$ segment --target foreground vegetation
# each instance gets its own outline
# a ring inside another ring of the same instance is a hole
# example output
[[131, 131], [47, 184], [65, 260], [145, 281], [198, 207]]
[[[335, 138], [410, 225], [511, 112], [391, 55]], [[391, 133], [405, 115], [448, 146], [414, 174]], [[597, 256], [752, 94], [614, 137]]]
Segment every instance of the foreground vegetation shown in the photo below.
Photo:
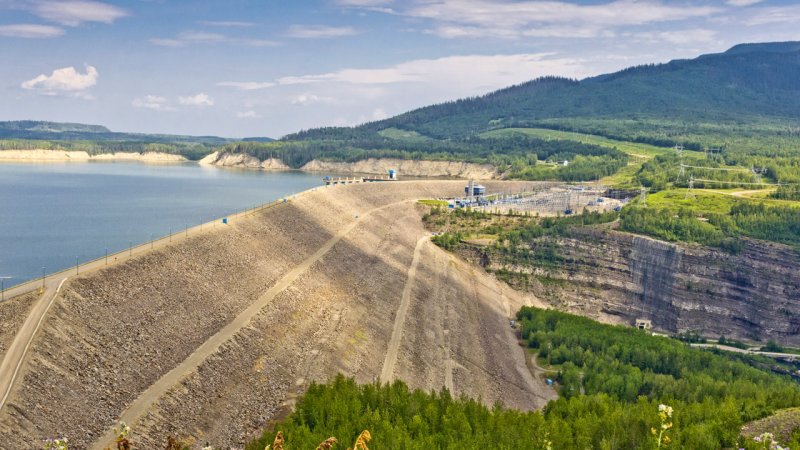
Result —
[[[621, 417], [627, 413], [627, 409], [646, 401], [668, 403], [675, 408], [673, 440], [676, 448], [719, 448], [732, 447], [739, 444], [738, 434], [742, 424], [771, 414], [777, 410], [793, 406], [800, 401], [800, 387], [793, 381], [764, 372], [721, 352], [702, 351], [690, 348], [676, 340], [652, 336], [633, 328], [602, 325], [585, 318], [555, 311], [548, 311], [525, 307], [518, 314], [522, 337], [530, 348], [538, 352], [541, 361], [559, 368], [558, 376], [561, 398], [546, 408], [545, 416], [551, 415], [563, 407], [566, 413], [558, 415], [567, 422], [582, 410], [593, 411], [597, 402], [604, 403], [603, 416], [593, 420], [602, 422], [606, 416]], [[617, 426], [611, 418], [606, 428], [598, 428], [593, 441], [584, 441], [589, 446], [602, 449], [602, 442], [619, 442], [637, 435], [640, 440], [631, 443], [644, 445], [645, 432], [617, 431], [621, 437], [613, 436]], [[648, 422], [634, 416], [628, 423], [633, 428], [646, 428]], [[579, 438], [574, 430], [571, 436]]]
[[428, 393], [409, 389], [404, 383], [358, 385], [354, 380], [339, 376], [328, 384], [313, 384], [298, 403], [295, 411], [245, 448], [261, 450], [281, 433], [287, 449], [311, 449], [331, 436], [350, 437], [369, 429], [376, 447], [399, 449], [481, 449], [485, 448], [582, 449], [588, 448], [653, 449], [658, 447], [704, 449], [755, 447], [756, 443], [740, 436], [741, 426], [747, 422], [769, 416], [779, 409], [800, 405], [800, 386], [788, 379], [759, 370], [722, 352], [694, 349], [679, 341], [655, 336], [630, 328], [604, 325], [568, 314], [525, 307], [517, 314], [521, 337], [528, 348], [555, 372], [560, 399], [550, 402], [542, 412], [521, 412], [497, 406], [489, 408], [472, 399], [454, 397], [446, 390]]

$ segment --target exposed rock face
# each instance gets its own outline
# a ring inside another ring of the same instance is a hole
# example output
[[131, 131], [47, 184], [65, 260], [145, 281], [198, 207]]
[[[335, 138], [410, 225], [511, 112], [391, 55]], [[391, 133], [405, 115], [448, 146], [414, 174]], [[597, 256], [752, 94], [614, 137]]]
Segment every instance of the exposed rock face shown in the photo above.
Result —
[[207, 165], [211, 165], [227, 167], [237, 167], [257, 169], [290, 170], [291, 168], [278, 159], [272, 158], [262, 161], [250, 155], [239, 153], [225, 153], [213, 152], [199, 161], [200, 164]]
[[[370, 174], [385, 175], [388, 169], [396, 169], [401, 176], [418, 177], [440, 177], [473, 178], [481, 180], [499, 179], [501, 175], [494, 166], [487, 164], [478, 164], [454, 161], [405, 160], [384, 158], [386, 159], [369, 159], [353, 162], [337, 162], [313, 160], [302, 166], [299, 170], [315, 172], [325, 172], [341, 174]], [[239, 153], [225, 153], [215, 152], [200, 160], [200, 164], [258, 169], [290, 170], [289, 166], [279, 160], [274, 158], [261, 161], [253, 156]]]
[[[760, 341], [771, 339], [790, 345], [800, 345], [800, 255], [790, 247], [747, 239], [742, 253], [734, 255], [706, 247], [679, 245], [611, 230], [597, 229], [579, 229], [570, 238], [558, 240], [557, 253], [566, 260], [559, 268], [508, 268], [518, 271], [526, 271], [534, 275], [528, 283], [516, 281], [516, 287], [529, 290], [556, 307], [605, 321], [632, 325], [637, 318], [651, 319], [655, 329], [668, 332], [698, 331], [709, 337], [725, 336]], [[483, 253], [477, 249], [464, 250], [474, 262], [480, 262]], [[502, 267], [492, 260], [490, 267], [497, 270]]]
[[494, 166], [487, 164], [478, 164], [455, 161], [405, 160], [397, 159], [371, 159], [351, 163], [341, 162], [331, 162], [314, 160], [304, 165], [301, 169], [309, 171], [323, 171], [341, 173], [386, 174], [388, 169], [396, 169], [401, 176], [438, 177], [448, 177], [471, 178], [486, 180], [499, 178], [500, 174]]
[[180, 155], [156, 152], [124, 152], [108, 153], [92, 155], [84, 151], [49, 150], [39, 149], [37, 150], [4, 150], [0, 151], [0, 160], [25, 161], [29, 160], [38, 161], [42, 160], [55, 161], [77, 161], [100, 160], [118, 160], [152, 162], [182, 162], [188, 160]]

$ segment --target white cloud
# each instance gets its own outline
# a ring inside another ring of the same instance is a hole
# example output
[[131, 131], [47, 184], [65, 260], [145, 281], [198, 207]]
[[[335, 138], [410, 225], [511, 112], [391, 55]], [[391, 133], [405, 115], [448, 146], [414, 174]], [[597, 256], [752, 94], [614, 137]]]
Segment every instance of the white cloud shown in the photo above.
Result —
[[453, 84], [464, 83], [468, 86], [495, 86], [500, 87], [534, 78], [538, 76], [556, 73], [566, 76], [578, 77], [587, 76], [586, 68], [577, 60], [565, 58], [552, 58], [553, 54], [542, 53], [538, 54], [482, 55], [453, 56], [436, 59], [413, 60], [385, 68], [365, 69], [344, 69], [334, 72], [312, 75], [290, 76], [277, 79], [277, 85], [291, 85], [317, 83], [343, 83], [361, 85], [375, 85], [405, 83], [436, 83]]
[[8, 25], [0, 25], [0, 36], [7, 37], [30, 38], [51, 38], [60, 36], [64, 34], [64, 30], [62, 28], [53, 26], [36, 24], [12, 24]]
[[749, 6], [757, 4], [762, 2], [765, 0], [726, 0], [726, 4], [733, 6]]
[[182, 97], [178, 97], [179, 104], [190, 106], [214, 106], [214, 100], [205, 93], [201, 93], [191, 96]]
[[292, 25], [287, 32], [287, 36], [295, 38], [309, 39], [332, 38], [350, 36], [357, 34], [357, 31], [351, 27], [337, 27], [321, 25]]
[[252, 22], [236, 21], [203, 21], [198, 21], [199, 24], [208, 26], [223, 27], [235, 27], [242, 28], [251, 27], [256, 24]]
[[235, 88], [239, 90], [247, 91], [264, 89], [275, 86], [275, 83], [271, 82], [246, 82], [228, 81], [217, 83], [218, 86], [229, 87]]
[[191, 45], [214, 44], [229, 44], [256, 47], [276, 46], [281, 44], [277, 42], [269, 40], [231, 37], [220, 33], [215, 33], [191, 31], [180, 32], [175, 38], [153, 38], [149, 41], [155, 45], [170, 47], [185, 47]]
[[[546, 0], [542, 1], [444, 0], [432, 1], [418, 1], [390, 13], [418, 19], [430, 20], [434, 25], [426, 32], [447, 38], [481, 37], [513, 38], [532, 37], [589, 38], [609, 36], [612, 30], [619, 27], [643, 25], [661, 22], [707, 17], [722, 10], [714, 6], [671, 5], [660, 1], [619, 0], [603, 3], [579, 4], [562, 1]], [[371, 2], [365, 2], [364, 8], [371, 9]], [[358, 6], [359, 1], [355, 1], [351, 6]], [[736, 1], [754, 1], [750, 0], [731, 0]]]
[[373, 111], [372, 116], [372, 120], [378, 121], [381, 120], [388, 118], [389, 116], [382, 108], [378, 108]]
[[256, 112], [252, 110], [247, 110], [249, 111], [238, 112], [236, 113], [236, 117], [242, 119], [252, 119], [261, 118], [261, 115], [257, 114]]
[[668, 43], [678, 45], [694, 45], [715, 43], [717, 40], [717, 32], [713, 30], [703, 29], [687, 29], [683, 30], [678, 30], [655, 32], [650, 32], [632, 33], [628, 35], [643, 42], [654, 43]]
[[335, 100], [330, 97], [317, 96], [317, 95], [309, 93], [302, 93], [292, 100], [292, 104], [305, 106], [306, 105], [316, 104], [321, 103], [331, 103]]
[[79, 96], [88, 97], [85, 91], [93, 86], [97, 83], [98, 76], [98, 72], [96, 68], [92, 66], [86, 66], [86, 74], [81, 74], [73, 67], [62, 68], [54, 70], [50, 76], [42, 74], [30, 80], [25, 81], [21, 85], [22, 89], [37, 91], [41, 93], [49, 95], [68, 94]]
[[43, 19], [68, 26], [77, 26], [85, 22], [89, 22], [112, 23], [118, 19], [129, 15], [127, 11], [116, 6], [101, 2], [86, 0], [46, 0], [42, 1], [35, 1], [32, 6], [32, 12]]
[[800, 6], [796, 5], [781, 7], [765, 7], [755, 8], [748, 10], [749, 16], [745, 24], [752, 26], [781, 23], [794, 23], [800, 21]]
[[337, 0], [337, 4], [344, 6], [362, 7], [366, 7], [385, 6], [394, 2], [391, 0]]
[[143, 108], [160, 111], [172, 111], [176, 109], [169, 105], [169, 101], [164, 97], [153, 95], [147, 95], [140, 98], [133, 99], [132, 106], [139, 108]]

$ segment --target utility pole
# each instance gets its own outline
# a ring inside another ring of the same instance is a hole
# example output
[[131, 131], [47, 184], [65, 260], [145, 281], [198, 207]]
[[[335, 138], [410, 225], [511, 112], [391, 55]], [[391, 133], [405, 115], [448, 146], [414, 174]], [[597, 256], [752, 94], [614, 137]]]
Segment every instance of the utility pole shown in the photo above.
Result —
[[43, 291], [45, 289], [46, 271], [46, 267], [42, 267], [42, 287]]
[[132, 241], [129, 241], [129, 257], [132, 257]]
[[76, 256], [76, 275], [79, 274], [79, 258], [80, 257]]
[[105, 264], [107, 267], [108, 261], [108, 249], [106, 246], [105, 251]]

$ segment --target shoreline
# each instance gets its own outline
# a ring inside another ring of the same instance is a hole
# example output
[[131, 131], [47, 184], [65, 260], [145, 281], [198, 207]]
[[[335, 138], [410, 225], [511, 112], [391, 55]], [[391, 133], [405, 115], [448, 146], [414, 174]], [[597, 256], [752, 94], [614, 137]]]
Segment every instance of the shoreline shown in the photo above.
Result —
[[198, 164], [219, 167], [229, 167], [262, 170], [297, 170], [305, 172], [322, 173], [335, 173], [349, 175], [385, 175], [388, 169], [395, 169], [402, 177], [423, 178], [466, 179], [473, 178], [477, 180], [497, 180], [502, 179], [502, 175], [495, 166], [488, 164], [471, 163], [460, 161], [434, 160], [409, 160], [393, 158], [370, 158], [352, 162], [324, 161], [315, 159], [308, 162], [299, 168], [293, 169], [278, 159], [274, 158], [269, 158], [262, 161], [251, 155], [213, 152], [200, 160]]
[[14, 162], [19, 163], [30, 162], [34, 163], [47, 162], [63, 162], [132, 161], [160, 163], [176, 163], [189, 162], [190, 160], [181, 155], [172, 154], [157, 152], [126, 152], [104, 153], [92, 155], [84, 151], [33, 149], [35, 150], [0, 150], [0, 162]]
[[37, 163], [138, 162], [152, 164], [192, 163], [200, 166], [224, 169], [287, 172], [299, 172], [315, 174], [346, 176], [364, 176], [385, 175], [389, 167], [398, 171], [404, 179], [436, 179], [447, 180], [472, 178], [478, 181], [503, 180], [503, 175], [495, 167], [488, 164], [469, 163], [458, 161], [432, 160], [405, 160], [393, 158], [369, 158], [361, 161], [347, 162], [312, 160], [298, 168], [293, 168], [274, 158], [261, 161], [250, 155], [213, 152], [199, 160], [190, 160], [180, 155], [156, 152], [120, 152], [91, 155], [84, 151], [52, 150], [37, 149], [33, 150], [0, 150], [0, 163]]

